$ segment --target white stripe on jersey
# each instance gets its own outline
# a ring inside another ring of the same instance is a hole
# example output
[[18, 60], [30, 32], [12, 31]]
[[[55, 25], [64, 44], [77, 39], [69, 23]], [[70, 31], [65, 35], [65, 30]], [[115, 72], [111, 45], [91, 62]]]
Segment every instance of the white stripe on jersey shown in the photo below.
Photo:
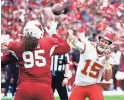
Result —
[[50, 55], [51, 57], [55, 49], [56, 45], [54, 45], [50, 50]]
[[70, 63], [69, 56], [68, 52], [67, 54], [65, 54], [66, 59], [67, 57], [67, 62]]
[[59, 65], [58, 67], [58, 71], [62, 71], [62, 67], [65, 65]]
[[53, 64], [54, 68], [54, 71], [57, 71], [58, 61], [58, 56], [53, 57], [55, 58], [54, 61], [54, 66]]
[[63, 62], [64, 59], [68, 60], [67, 61], [68, 64], [69, 62], [69, 55], [67, 54], [63, 55], [56, 55], [52, 57], [51, 70], [52, 71], [64, 71], [65, 69], [65, 64]]
[[58, 56], [56, 55], [54, 56], [52, 56], [52, 60], [51, 67], [51, 72], [52, 70], [57, 71], [58, 61]]

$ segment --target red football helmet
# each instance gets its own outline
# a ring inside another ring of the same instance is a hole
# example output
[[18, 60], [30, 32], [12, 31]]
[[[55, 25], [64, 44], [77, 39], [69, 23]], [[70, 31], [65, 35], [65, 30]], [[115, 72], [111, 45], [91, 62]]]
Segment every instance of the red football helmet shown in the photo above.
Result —
[[100, 38], [103, 38], [109, 41], [109, 44], [113, 44], [112, 43], [114, 39], [114, 35], [115, 36], [112, 32], [108, 31], [105, 31], [101, 33], [103, 34], [98, 37], [100, 41]]

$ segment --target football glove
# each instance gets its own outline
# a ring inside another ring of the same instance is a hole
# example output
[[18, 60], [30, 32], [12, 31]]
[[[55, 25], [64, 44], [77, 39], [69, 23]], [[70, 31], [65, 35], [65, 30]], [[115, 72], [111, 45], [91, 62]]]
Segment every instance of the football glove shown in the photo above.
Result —
[[57, 22], [55, 21], [49, 21], [48, 24], [50, 28], [48, 29], [49, 28], [45, 27], [46, 32], [50, 35], [57, 34]]

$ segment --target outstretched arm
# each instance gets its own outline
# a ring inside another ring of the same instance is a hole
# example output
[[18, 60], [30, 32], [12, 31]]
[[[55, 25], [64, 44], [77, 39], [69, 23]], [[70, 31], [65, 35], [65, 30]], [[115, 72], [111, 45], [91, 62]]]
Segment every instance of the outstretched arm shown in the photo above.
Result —
[[58, 36], [59, 35], [53, 34], [52, 36], [58, 40], [57, 47], [56, 46], [54, 54], [65, 54], [69, 52], [70, 51], [70, 47], [68, 43], [63, 39]]
[[86, 46], [84, 42], [79, 41], [74, 35], [70, 35], [67, 39], [67, 41], [73, 48], [73, 46], [77, 48], [77, 50], [78, 48], [80, 52], [83, 52], [84, 51]]
[[57, 39], [57, 43], [55, 44], [56, 46], [53, 56], [55, 54], [64, 54], [69, 52], [70, 50], [70, 48], [67, 42], [61, 38], [57, 35], [57, 30], [56, 32], [57, 28], [57, 22], [55, 21], [49, 21], [48, 23], [50, 28], [48, 29], [49, 28], [45, 27], [46, 32], [53, 37]]

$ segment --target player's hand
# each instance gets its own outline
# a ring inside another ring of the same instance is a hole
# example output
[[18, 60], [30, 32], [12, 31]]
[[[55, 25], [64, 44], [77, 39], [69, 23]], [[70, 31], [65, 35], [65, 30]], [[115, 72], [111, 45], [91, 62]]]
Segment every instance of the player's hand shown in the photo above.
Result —
[[77, 39], [76, 36], [72, 35], [69, 35], [67, 39], [67, 42], [74, 44], [74, 43]]
[[75, 41], [77, 41], [77, 37], [73, 35], [69, 35], [67, 39], [67, 43], [69, 44], [71, 48], [75, 48], [74, 43], [75, 45]]
[[53, 20], [48, 22], [49, 28], [48, 30], [48, 27], [45, 27], [46, 32], [50, 35], [56, 34], [57, 32], [57, 22]]
[[111, 52], [106, 52], [105, 55], [105, 60], [109, 60], [110, 56], [111, 56], [110, 53]]
[[62, 82], [62, 87], [66, 86], [68, 83], [68, 78], [64, 78], [64, 80]]
[[110, 55], [111, 57], [110, 52], [105, 52], [105, 65], [106, 63], [105, 69], [109, 70], [110, 68], [111, 70], [112, 66], [110, 60]]

